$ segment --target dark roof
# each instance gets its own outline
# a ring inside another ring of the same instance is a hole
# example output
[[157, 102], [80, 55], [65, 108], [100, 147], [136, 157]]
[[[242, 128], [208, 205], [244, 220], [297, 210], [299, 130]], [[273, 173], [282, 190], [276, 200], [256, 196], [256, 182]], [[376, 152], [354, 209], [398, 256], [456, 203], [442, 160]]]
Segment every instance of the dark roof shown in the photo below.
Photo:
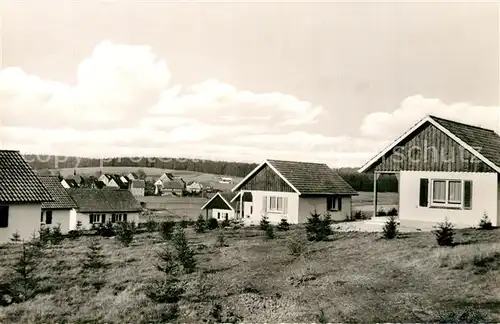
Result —
[[131, 180], [131, 184], [133, 188], [145, 188], [145, 181], [143, 180]]
[[59, 181], [58, 177], [50, 176], [39, 176], [42, 183], [49, 192], [52, 197], [55, 200], [51, 202], [43, 202], [41, 207], [44, 209], [68, 209], [77, 208], [76, 204], [69, 195], [66, 190]]
[[266, 160], [270, 164], [302, 194], [304, 195], [313, 194], [343, 194], [356, 195], [357, 193], [341, 176], [325, 164], [318, 163], [302, 162], [278, 160]]
[[166, 189], [184, 189], [185, 187], [185, 183], [179, 180], [172, 180], [170, 181], [164, 181], [163, 184], [163, 188]]
[[83, 182], [83, 178], [79, 175], [70, 175], [65, 179], [71, 179], [75, 181], [76, 183], [81, 184]]
[[99, 189], [101, 189], [107, 186], [106, 185], [103, 181], [96, 181], [95, 183], [95, 187]]
[[49, 201], [53, 200], [50, 194], [40, 180], [40, 179], [18, 151], [6, 150], [0, 150], [0, 202], [9, 203], [38, 202]]
[[441, 118], [430, 115], [431, 118], [456, 136], [468, 145], [478, 150], [480, 154], [497, 166], [500, 167], [500, 137], [495, 131], [483, 128], [462, 123]]
[[105, 190], [93, 189], [73, 188], [68, 190], [68, 192], [78, 206], [78, 211], [84, 213], [100, 212], [104, 213], [109, 212], [137, 212], [142, 210], [141, 206], [129, 190]]
[[127, 189], [128, 187], [128, 185], [126, 184], [121, 180], [119, 175], [114, 175], [112, 178], [119, 187], [121, 189]]
[[138, 177], [138, 175], [134, 172], [129, 172], [129, 175], [132, 175], [134, 178], [135, 179], [139, 178]]
[[[231, 210], [230, 206], [231, 207], [235, 210], [236, 210], [238, 203], [238, 201], [231, 203], [231, 199], [235, 196], [235, 194], [231, 192], [219, 192], [221, 193], [217, 193], [210, 198], [202, 207], [202, 209], [224, 209]], [[225, 199], [221, 199], [222, 196]]]
[[64, 179], [67, 184], [71, 187], [74, 188], [79, 186], [77, 182], [73, 179]]

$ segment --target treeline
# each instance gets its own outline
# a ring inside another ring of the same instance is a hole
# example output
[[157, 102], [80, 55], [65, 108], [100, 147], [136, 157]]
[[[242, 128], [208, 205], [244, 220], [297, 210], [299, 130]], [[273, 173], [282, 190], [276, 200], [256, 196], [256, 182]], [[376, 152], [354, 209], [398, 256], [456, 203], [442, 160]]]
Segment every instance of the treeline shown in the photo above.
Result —
[[[149, 168], [155, 168], [177, 170], [183, 170], [239, 177], [244, 177], [255, 168], [259, 164], [253, 163], [247, 163], [184, 158], [137, 157], [120, 157], [103, 159], [82, 157], [66, 156], [40, 155], [27, 154], [23, 156], [35, 170], [50, 169], [73, 168], [98, 167], [126, 167]], [[357, 172], [357, 168], [340, 168], [335, 169], [356, 191], [373, 191], [373, 174], [361, 174]], [[398, 182], [395, 176], [391, 175], [383, 175], [378, 179], [377, 186], [377, 192], [398, 192]]]

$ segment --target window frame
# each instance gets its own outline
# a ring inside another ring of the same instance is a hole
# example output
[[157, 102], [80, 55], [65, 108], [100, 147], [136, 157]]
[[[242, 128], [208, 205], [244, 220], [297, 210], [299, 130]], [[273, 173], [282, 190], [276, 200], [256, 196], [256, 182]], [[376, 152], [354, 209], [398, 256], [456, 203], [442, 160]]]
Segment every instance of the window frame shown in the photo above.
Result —
[[[52, 225], [53, 221], [53, 211], [51, 210], [46, 210], [44, 214], [45, 222], [46, 225]], [[50, 222], [48, 222], [49, 217], [50, 215]]]
[[285, 197], [281, 196], [268, 196], [267, 199], [267, 212], [272, 213], [279, 213], [283, 214], [285, 210]]
[[[342, 196], [334, 195], [330, 195], [332, 196], [327, 196], [327, 211], [335, 212], [341, 210], [341, 208], [339, 208], [341, 205], [341, 203], [339, 202], [342, 198]], [[331, 205], [330, 203], [331, 201]]]
[[[446, 179], [436, 178], [434, 179], [430, 179], [429, 201], [431, 207], [453, 208], [456, 209], [463, 209], [465, 199], [464, 198], [464, 179]], [[435, 182], [445, 182], [445, 189], [444, 200], [436, 200], [434, 197], [434, 190]], [[456, 200], [450, 200], [450, 183], [460, 183], [460, 201]]]

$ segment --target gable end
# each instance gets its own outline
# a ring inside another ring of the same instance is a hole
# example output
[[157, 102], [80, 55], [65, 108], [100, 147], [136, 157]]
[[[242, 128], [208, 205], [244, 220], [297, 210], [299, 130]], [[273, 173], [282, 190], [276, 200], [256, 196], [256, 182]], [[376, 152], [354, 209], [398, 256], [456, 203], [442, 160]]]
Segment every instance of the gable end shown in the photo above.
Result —
[[285, 182], [283, 178], [279, 175], [268, 165], [264, 164], [258, 172], [248, 179], [244, 183], [240, 185], [240, 190], [253, 190], [264, 191], [287, 192], [296, 192], [293, 188]]

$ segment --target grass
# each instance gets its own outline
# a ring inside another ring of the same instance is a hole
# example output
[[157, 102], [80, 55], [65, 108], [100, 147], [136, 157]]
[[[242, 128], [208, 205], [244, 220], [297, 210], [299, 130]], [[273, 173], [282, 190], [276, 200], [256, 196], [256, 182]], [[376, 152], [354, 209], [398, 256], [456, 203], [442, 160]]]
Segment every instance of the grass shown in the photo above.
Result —
[[[196, 257], [199, 268], [193, 273], [183, 275], [186, 291], [179, 305], [180, 322], [198, 322], [212, 311], [213, 299], [248, 322], [316, 322], [320, 317], [329, 322], [436, 322], [451, 314], [459, 314], [466, 307], [472, 307], [494, 322], [500, 321], [500, 277], [498, 273], [500, 231], [458, 230], [456, 235], [457, 247], [438, 247], [432, 233], [410, 233], [393, 240], [380, 240], [380, 234], [366, 233], [335, 233], [333, 242], [304, 242], [302, 251], [297, 255], [291, 254], [287, 246], [289, 235], [306, 236], [303, 229], [292, 228], [289, 232], [276, 232], [275, 240], [265, 240], [264, 232], [257, 229], [224, 230], [226, 246], [218, 244], [218, 231], [197, 234], [191, 229], [187, 230], [189, 241], [197, 252]], [[0, 323], [102, 323], [147, 323], [153, 321], [159, 310], [145, 295], [146, 287], [162, 275], [155, 269], [156, 253], [164, 243], [156, 233], [137, 235], [130, 247], [124, 247], [113, 239], [100, 238], [108, 268], [99, 269], [95, 276], [81, 274], [81, 261], [85, 255], [88, 236], [72, 241], [65, 240], [60, 246], [47, 248], [39, 273], [42, 279], [41, 292], [32, 300], [0, 309]], [[9, 265], [13, 263], [21, 247], [14, 245], [2, 246], [0, 257], [0, 281], [5, 279]]]

